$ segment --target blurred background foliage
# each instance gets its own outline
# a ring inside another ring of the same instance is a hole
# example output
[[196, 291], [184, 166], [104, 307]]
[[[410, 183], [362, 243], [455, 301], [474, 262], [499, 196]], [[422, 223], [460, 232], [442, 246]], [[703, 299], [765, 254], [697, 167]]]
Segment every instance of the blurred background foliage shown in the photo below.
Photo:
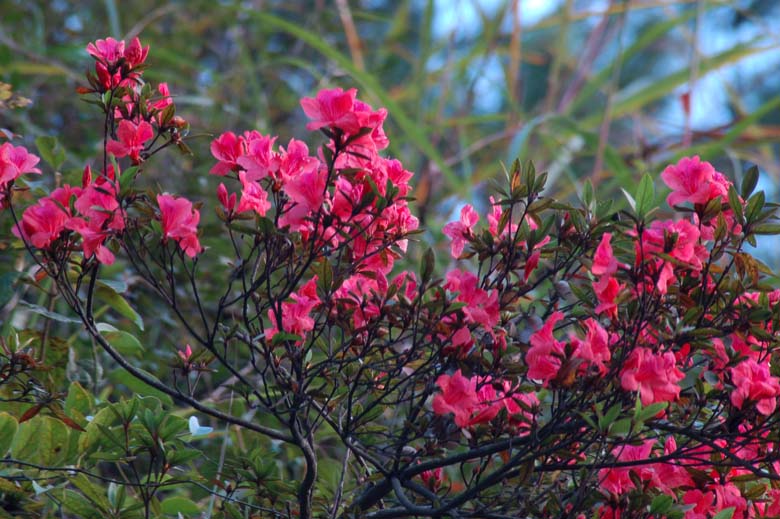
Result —
[[[772, 201], [780, 171], [780, 6], [775, 0], [310, 0], [185, 1], [133, 0], [0, 0], [0, 130], [36, 153], [35, 138], [56, 136], [65, 159], [55, 172], [50, 164], [41, 165], [45, 175], [30, 184], [79, 183], [84, 165], [99, 163], [102, 115], [74, 94], [91, 62], [84, 49], [88, 42], [109, 36], [125, 39], [138, 35], [151, 49], [147, 81], [168, 83], [180, 114], [192, 125], [187, 142], [194, 154], [155, 156], [146, 166], [142, 182], [203, 201], [203, 242], [216, 251], [203, 257], [200, 275], [218, 289], [220, 268], [209, 269], [209, 262], [224, 262], [228, 253], [213, 208], [217, 178], [207, 175], [214, 162], [209, 152], [210, 140], [222, 132], [255, 129], [280, 136], [280, 144], [294, 137], [318, 146], [323, 140], [303, 129], [306, 121], [298, 100], [328, 86], [357, 87], [362, 100], [388, 109], [389, 154], [400, 159], [415, 175], [416, 212], [426, 226], [438, 230], [466, 202], [475, 202], [483, 214], [493, 181], [503, 179], [503, 166], [518, 157], [550, 172], [549, 196], [576, 198], [586, 178], [592, 180], [600, 196], [621, 199], [620, 187], [632, 192], [643, 172], [657, 173], [683, 155], [698, 154], [738, 181], [748, 162], [763, 170], [761, 187]], [[0, 213], [0, 337], [23, 329], [32, 343], [50, 341], [51, 382], [78, 381], [102, 399], [116, 399], [119, 394], [148, 391], [98, 355], [73, 322], [57, 314], [59, 302], [10, 234], [12, 218]], [[165, 308], [151, 298], [120, 262], [102, 273], [117, 282], [112, 286], [148, 317], [144, 331], [132, 327], [133, 311], [117, 309], [117, 300], [106, 300], [100, 311], [140, 336], [146, 349], [129, 343], [128, 354], [147, 370], [162, 376], [186, 341]], [[766, 243], [760, 257], [777, 267], [778, 259]], [[208, 377], [204, 394], [219, 386], [225, 376]], [[290, 454], [289, 473], [300, 469]], [[445, 244], [438, 257], [448, 258]], [[438, 231], [427, 236], [441, 241]]]

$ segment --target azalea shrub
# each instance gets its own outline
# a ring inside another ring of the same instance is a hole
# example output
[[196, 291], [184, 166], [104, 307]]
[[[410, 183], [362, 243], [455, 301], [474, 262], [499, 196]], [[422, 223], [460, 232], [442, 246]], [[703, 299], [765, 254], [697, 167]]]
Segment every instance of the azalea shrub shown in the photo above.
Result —
[[[226, 131], [212, 140], [209, 165], [215, 196], [195, 202], [176, 192], [178, 186], [144, 182], [160, 151], [175, 148], [188, 153], [189, 128], [166, 84], [152, 85], [143, 79], [149, 47], [108, 38], [87, 45], [95, 64], [79, 94], [103, 113], [104, 138], [95, 161], [72, 180], [42, 181], [62, 163], [51, 140], [39, 139], [37, 154], [8, 141], [0, 146], [0, 201], [19, 245], [36, 266], [22, 280], [26, 286], [56, 295], [48, 306], [19, 301], [20, 324], [1, 343], [0, 492], [5, 515], [53, 517], [276, 517], [631, 518], [780, 517], [780, 457], [778, 333], [780, 291], [770, 270], [750, 253], [758, 235], [780, 233], [773, 206], [757, 188], [757, 169], [745, 171], [738, 185], [697, 156], [668, 165], [659, 176], [669, 195], [656, 197], [655, 179], [646, 173], [623, 203], [599, 200], [589, 182], [573, 204], [543, 195], [547, 174], [515, 162], [483, 211], [467, 204], [442, 230], [449, 246], [437, 257], [409, 204], [412, 173], [384, 152], [390, 142], [382, 127], [388, 113], [358, 99], [356, 90], [326, 89], [300, 101], [308, 130], [322, 136], [320, 148], [252, 130]], [[215, 213], [219, 232], [204, 232], [201, 212]], [[149, 337], [143, 325], [157, 318], [165, 334]], [[75, 351], [91, 344], [92, 359], [79, 358]]]

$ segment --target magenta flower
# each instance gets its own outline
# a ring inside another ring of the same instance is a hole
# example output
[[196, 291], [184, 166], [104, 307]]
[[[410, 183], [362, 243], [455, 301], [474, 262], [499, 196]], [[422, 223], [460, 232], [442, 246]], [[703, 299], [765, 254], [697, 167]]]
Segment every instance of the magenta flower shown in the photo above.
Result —
[[197, 236], [197, 227], [199, 220], [199, 211], [194, 210], [190, 201], [182, 197], [178, 198], [165, 194], [159, 194], [157, 200], [161, 214], [161, 220], [164, 240], [171, 239], [176, 240], [184, 251], [190, 258], [194, 258], [202, 250]]
[[35, 167], [41, 159], [39, 157], [28, 152], [26, 148], [22, 146], [15, 147], [10, 143], [6, 142], [0, 146], [0, 188], [4, 187], [8, 183], [17, 179], [23, 174], [30, 173], [35, 173], [40, 174], [41, 170]]
[[610, 241], [611, 241], [612, 234], [607, 232], [602, 235], [601, 241], [597, 248], [595, 253], [591, 270], [592, 273], [597, 276], [613, 274], [617, 271], [618, 263], [614, 256]]
[[541, 380], [545, 386], [556, 377], [562, 365], [565, 343], [555, 339], [553, 332], [555, 324], [564, 317], [563, 312], [554, 312], [547, 320], [541, 329], [532, 334], [530, 340], [531, 347], [526, 354], [526, 363], [528, 367], [527, 378], [534, 380]]
[[466, 243], [473, 237], [472, 229], [479, 219], [479, 216], [471, 205], [467, 204], [462, 207], [459, 221], [446, 224], [443, 229], [443, 233], [451, 239], [451, 254], [454, 259], [458, 259], [461, 255]]
[[642, 404], [646, 406], [658, 402], [670, 402], [677, 399], [681, 389], [678, 382], [684, 378], [684, 374], [677, 368], [673, 352], [655, 353], [646, 347], [638, 347], [633, 350], [627, 359], [621, 373], [621, 386], [628, 391], [639, 391]]
[[247, 180], [247, 173], [242, 170], [239, 174], [239, 178], [242, 185], [242, 193], [237, 212], [253, 211], [261, 216], [265, 216], [266, 212], [270, 209], [271, 205], [269, 201], [267, 192], [262, 188], [258, 182]]
[[47, 249], [59, 236], [61, 232], [65, 230], [65, 226], [70, 216], [63, 207], [51, 197], [46, 197], [41, 199], [34, 205], [27, 208], [24, 212], [20, 223], [12, 229], [13, 234], [23, 239], [39, 249]]
[[124, 57], [125, 49], [125, 42], [122, 40], [117, 40], [111, 37], [104, 39], [99, 39], [93, 43], [89, 43], [86, 48], [87, 52], [97, 60], [109, 64], [114, 64], [122, 57]]
[[780, 379], [770, 375], [768, 363], [759, 363], [752, 359], [747, 359], [730, 369], [733, 384], [737, 389], [731, 393], [731, 403], [740, 410], [743, 406], [746, 400], [755, 401], [758, 412], [765, 416], [769, 416], [774, 412], [777, 402], [777, 397], [780, 393]]
[[701, 162], [697, 155], [692, 158], [684, 157], [675, 165], [670, 165], [660, 175], [668, 187], [672, 189], [672, 193], [667, 198], [667, 204], [673, 206], [688, 202], [698, 205], [710, 201], [711, 185], [715, 171], [712, 165], [707, 162]]
[[[318, 277], [316, 275], [300, 288], [300, 290], [296, 293], [291, 294], [292, 302], [283, 302], [281, 305], [281, 320], [282, 328], [285, 332], [296, 335], [303, 338], [305, 334], [313, 329], [315, 324], [314, 320], [310, 315], [313, 309], [321, 302], [316, 292], [316, 285]], [[265, 335], [267, 340], [271, 340], [279, 331], [277, 327], [278, 321], [277, 311], [273, 308], [269, 310], [269, 318], [271, 322], [271, 327], [267, 329]]]
[[140, 153], [144, 148], [146, 142], [154, 137], [154, 132], [152, 127], [147, 121], [142, 121], [137, 125], [129, 120], [122, 120], [119, 124], [117, 132], [118, 141], [112, 139], [107, 142], [107, 151], [116, 157], [119, 158], [129, 155], [134, 164], [141, 163]]
[[222, 176], [239, 169], [238, 160], [244, 153], [245, 142], [241, 136], [237, 136], [232, 132], [225, 132], [212, 141], [210, 148], [212, 155], [219, 161], [215, 164], [208, 173]]
[[316, 98], [305, 98], [301, 99], [301, 105], [306, 115], [312, 120], [305, 126], [309, 130], [315, 130], [325, 127], [339, 129], [350, 134], [356, 134], [360, 129], [360, 124], [355, 109], [355, 102], [357, 90], [353, 88], [345, 92], [340, 88], [324, 89], [317, 93]]

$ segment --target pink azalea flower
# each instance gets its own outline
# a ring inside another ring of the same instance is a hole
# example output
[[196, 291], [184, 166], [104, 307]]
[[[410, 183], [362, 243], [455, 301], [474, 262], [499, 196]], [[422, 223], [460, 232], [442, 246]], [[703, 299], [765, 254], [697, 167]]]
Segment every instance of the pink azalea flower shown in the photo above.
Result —
[[465, 204], [461, 210], [459, 222], [451, 222], [445, 225], [442, 232], [451, 239], [451, 254], [454, 259], [458, 259], [461, 255], [465, 245], [472, 236], [472, 229], [479, 219], [479, 215], [470, 204]]
[[244, 153], [245, 142], [241, 136], [237, 136], [232, 132], [225, 132], [211, 142], [210, 149], [213, 156], [219, 161], [215, 164], [208, 173], [223, 176], [232, 171], [236, 171], [239, 167], [238, 160]]
[[752, 359], [747, 359], [730, 369], [732, 382], [736, 388], [731, 394], [731, 403], [740, 410], [743, 406], [745, 401], [750, 400], [756, 403], [756, 408], [763, 416], [769, 416], [774, 412], [777, 402], [777, 397], [780, 393], [780, 379], [770, 375], [768, 363], [759, 363]]
[[142, 47], [139, 38], [135, 37], [125, 49], [124, 54], [125, 62], [130, 69], [134, 68], [141, 64], [145, 61], [149, 51], [150, 46]]
[[315, 130], [325, 127], [339, 129], [349, 134], [356, 134], [360, 129], [360, 123], [355, 112], [356, 89], [350, 89], [345, 92], [340, 88], [324, 89], [317, 93], [316, 98], [304, 98], [300, 101], [305, 114], [312, 120], [305, 126], [309, 130]]
[[463, 309], [466, 323], [480, 324], [485, 330], [491, 331], [498, 322], [500, 317], [499, 312], [498, 293], [494, 290], [489, 293], [478, 287], [479, 280], [473, 273], [459, 270], [454, 270], [447, 273], [445, 287], [449, 291], [458, 293], [455, 301], [468, 303]]
[[227, 188], [225, 187], [224, 183], [220, 183], [217, 189], [217, 196], [220, 203], [221, 203], [227, 214], [231, 214], [236, 206], [236, 194], [234, 193], [228, 194]]
[[261, 216], [265, 216], [266, 212], [270, 209], [271, 205], [269, 201], [267, 192], [262, 188], [258, 182], [251, 181], [247, 180], [247, 173], [242, 170], [239, 174], [239, 179], [243, 187], [241, 198], [238, 207], [237, 212], [253, 211]]
[[562, 365], [565, 343], [555, 339], [553, 332], [555, 324], [564, 317], [563, 312], [554, 312], [547, 320], [542, 327], [531, 335], [530, 342], [531, 347], [526, 354], [526, 363], [528, 367], [527, 378], [534, 380], [541, 380], [545, 387], [555, 378]]
[[273, 150], [274, 145], [277, 137], [273, 136], [264, 136], [257, 132], [253, 132], [246, 136], [245, 140], [246, 144], [246, 152], [238, 156], [235, 160], [237, 164], [245, 169], [247, 173], [247, 178], [252, 181], [257, 181], [270, 175], [275, 175], [279, 168], [279, 154]]
[[[635, 488], [635, 485], [630, 476], [631, 471], [641, 480], [650, 480], [653, 476], [653, 469], [651, 465], [641, 465], [635, 468], [628, 466], [624, 466], [616, 468], [607, 468], [599, 470], [600, 486], [603, 491], [619, 496]], [[611, 452], [618, 462], [630, 462], [634, 461], [643, 462], [649, 458], [656, 440], [650, 439], [643, 442], [639, 445], [618, 445]]]
[[614, 256], [610, 241], [611, 241], [612, 234], [607, 232], [602, 235], [601, 241], [596, 250], [591, 270], [592, 273], [597, 276], [614, 274], [617, 270], [618, 266], [618, 262]]
[[433, 398], [433, 409], [436, 414], [443, 415], [450, 413], [454, 414], [456, 426], [467, 427], [470, 421], [472, 413], [478, 406], [479, 400], [476, 391], [476, 385], [469, 379], [462, 375], [461, 370], [457, 370], [452, 376], [444, 374], [437, 379], [436, 383], [442, 391]]
[[433, 410], [437, 415], [454, 414], [456, 425], [463, 428], [488, 422], [494, 418], [499, 412], [501, 405], [498, 401], [497, 393], [490, 382], [490, 378], [475, 376], [468, 379], [461, 374], [461, 370], [457, 370], [453, 375], [442, 375], [438, 378], [436, 383], [442, 391], [433, 398]]
[[12, 233], [28, 242], [34, 247], [40, 249], [48, 249], [52, 242], [58, 238], [61, 232], [65, 230], [65, 226], [70, 216], [62, 206], [49, 196], [41, 199], [34, 205], [27, 208], [24, 212], [20, 223], [12, 228]]
[[177, 352], [179, 357], [180, 357], [183, 362], [187, 363], [191, 357], [193, 352], [192, 351], [191, 347], [188, 343], [183, 351], [179, 351]]
[[30, 173], [35, 173], [40, 174], [41, 170], [35, 167], [41, 159], [39, 157], [28, 152], [26, 148], [22, 146], [15, 147], [10, 143], [7, 142], [0, 145], [0, 189], [10, 182], [15, 180], [23, 174]]
[[698, 204], [707, 203], [710, 199], [711, 185], [715, 171], [712, 165], [707, 162], [701, 162], [697, 155], [692, 158], [684, 157], [675, 165], [668, 166], [661, 174], [663, 181], [672, 189], [672, 193], [667, 197], [667, 202], [671, 207], [687, 202]]
[[715, 493], [711, 492], [704, 492], [698, 489], [687, 490], [683, 496], [683, 503], [686, 505], [693, 505], [693, 507], [685, 512], [684, 519], [707, 519], [714, 514]]
[[89, 43], [86, 48], [87, 52], [96, 59], [107, 64], [115, 64], [125, 53], [125, 42], [121, 40], [117, 40], [113, 38], [109, 37], [104, 40], [100, 39], [93, 43]]
[[575, 356], [584, 360], [598, 368], [599, 372], [603, 373], [606, 372], [605, 363], [611, 359], [609, 334], [596, 320], [589, 318], [583, 322], [587, 331], [585, 339], [581, 340], [576, 338], [572, 339], [572, 345], [575, 346]]
[[594, 310], [598, 314], [605, 313], [613, 319], [617, 317], [617, 307], [616, 300], [619, 293], [624, 288], [624, 284], [620, 284], [614, 277], [608, 276], [602, 276], [598, 281], [593, 283], [593, 288], [599, 303]]
[[642, 404], [647, 405], [657, 402], [669, 402], [677, 399], [681, 389], [678, 382], [684, 378], [684, 374], [677, 368], [673, 352], [655, 353], [646, 347], [639, 347], [632, 350], [623, 367], [621, 374], [621, 386], [628, 391], [639, 391]]
[[192, 204], [189, 200], [181, 197], [178, 198], [167, 194], [159, 194], [157, 200], [161, 214], [161, 220], [164, 240], [173, 239], [177, 241], [182, 249], [190, 258], [194, 258], [202, 250], [197, 236], [197, 227], [199, 220], [199, 211], [193, 209]]
[[134, 164], [141, 162], [140, 153], [144, 148], [145, 143], [154, 137], [154, 132], [152, 127], [147, 121], [142, 121], [137, 125], [129, 120], [122, 120], [119, 124], [117, 132], [118, 141], [112, 139], [107, 142], [107, 151], [116, 157], [119, 158], [129, 155]]
[[288, 179], [282, 188], [292, 203], [282, 216], [279, 223], [283, 226], [290, 225], [293, 232], [307, 229], [310, 223], [305, 220], [312, 212], [317, 210], [322, 206], [326, 199], [327, 170], [323, 168], [310, 168], [296, 176]]
[[95, 219], [88, 221], [82, 218], [74, 217], [67, 222], [66, 227], [80, 234], [82, 241], [82, 248], [85, 258], [90, 258], [94, 255], [100, 263], [107, 265], [113, 264], [115, 260], [114, 254], [104, 245], [105, 240], [112, 234], [100, 226]]
[[[316, 288], [317, 276], [315, 276], [300, 288], [297, 293], [292, 293], [290, 297], [294, 302], [283, 302], [281, 305], [281, 320], [282, 328], [285, 332], [303, 337], [314, 328], [315, 321], [310, 315], [313, 309], [321, 302], [316, 292]], [[278, 322], [276, 310], [272, 308], [269, 311], [269, 318], [271, 322], [271, 326], [266, 332], [266, 339], [271, 340], [278, 332], [277, 326]]]

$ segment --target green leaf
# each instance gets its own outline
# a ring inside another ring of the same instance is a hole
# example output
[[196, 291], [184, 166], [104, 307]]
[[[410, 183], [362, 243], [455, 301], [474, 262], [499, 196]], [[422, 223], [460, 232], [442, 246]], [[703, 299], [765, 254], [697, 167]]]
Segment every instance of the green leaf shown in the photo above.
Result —
[[630, 206], [632, 210], [636, 213], [637, 208], [637, 204], [633, 196], [629, 193], [625, 189], [621, 188], [621, 192], [622, 191]]
[[650, 506], [649, 513], [658, 516], [665, 515], [669, 511], [672, 506], [674, 502], [673, 498], [671, 496], [664, 494], [660, 494], [654, 498]]
[[139, 340], [133, 335], [124, 331], [116, 330], [118, 331], [109, 331], [102, 334], [111, 344], [115, 349], [125, 356], [133, 356], [137, 358], [142, 358], [145, 351], [145, 349]]
[[735, 187], [730, 184], [728, 194], [729, 205], [733, 212], [738, 223], [744, 223], [743, 206]]
[[144, 324], [141, 317], [130, 305], [127, 300], [114, 290], [114, 288], [98, 280], [95, 292], [97, 297], [103, 302], [107, 304], [114, 310], [125, 317], [131, 320], [140, 330], [144, 331]]
[[643, 218], [653, 206], [655, 199], [655, 191], [652, 178], [649, 174], [645, 173], [641, 179], [635, 195], [636, 205], [636, 213], [639, 218]]
[[18, 424], [16, 418], [5, 412], [1, 412], [0, 415], [0, 458], [4, 457], [10, 448], [18, 428]]
[[54, 466], [59, 462], [65, 453], [65, 440], [68, 436], [68, 428], [61, 422], [51, 417], [39, 415], [21, 424], [20, 423], [10, 450], [14, 458], [48, 466]]
[[167, 515], [176, 516], [178, 512], [186, 516], [193, 516], [198, 515], [201, 511], [201, 507], [191, 500], [183, 497], [171, 497], [162, 501], [161, 506], [162, 512]]
[[52, 167], [55, 171], [59, 170], [65, 159], [65, 151], [60, 146], [56, 138], [51, 136], [43, 136], [36, 138], [35, 142], [39, 153], [42, 159]]
[[41, 306], [27, 302], [20, 299], [19, 304], [29, 309], [33, 312], [44, 317], [60, 322], [81, 324], [82, 322], [80, 319], [64, 315], [47, 309]]
[[776, 223], [762, 223], [750, 227], [750, 231], [755, 234], [762, 235], [775, 235], [780, 234], [780, 224]]
[[78, 411], [81, 415], [86, 416], [90, 414], [93, 407], [94, 400], [91, 394], [81, 386], [79, 382], [75, 381], [70, 384], [64, 408], [65, 414], [70, 415], [73, 410]]
[[635, 420], [640, 423], [643, 423], [647, 420], [653, 417], [666, 408], [668, 404], [667, 402], [659, 402], [653, 403], [643, 408], [640, 401], [639, 407], [635, 411]]
[[74, 491], [66, 489], [63, 492], [62, 500], [63, 508], [75, 517], [86, 519], [100, 519], [106, 516], [99, 512], [91, 502], [83, 496]]
[[110, 509], [110, 504], [101, 487], [92, 484], [84, 474], [78, 474], [71, 478], [70, 482], [80, 490], [82, 494], [104, 513], [108, 513]]
[[747, 170], [744, 175], [741, 185], [741, 195], [743, 199], [747, 199], [751, 195], [757, 184], [759, 176], [759, 172], [758, 167], [754, 165]]
[[748, 223], [754, 221], [758, 215], [762, 210], [764, 206], [765, 200], [765, 195], [763, 191], [759, 191], [753, 195], [749, 198], [745, 209], [745, 216]]
[[713, 519], [732, 519], [735, 509], [735, 507], [730, 507], [721, 511], [715, 515], [714, 514]]

